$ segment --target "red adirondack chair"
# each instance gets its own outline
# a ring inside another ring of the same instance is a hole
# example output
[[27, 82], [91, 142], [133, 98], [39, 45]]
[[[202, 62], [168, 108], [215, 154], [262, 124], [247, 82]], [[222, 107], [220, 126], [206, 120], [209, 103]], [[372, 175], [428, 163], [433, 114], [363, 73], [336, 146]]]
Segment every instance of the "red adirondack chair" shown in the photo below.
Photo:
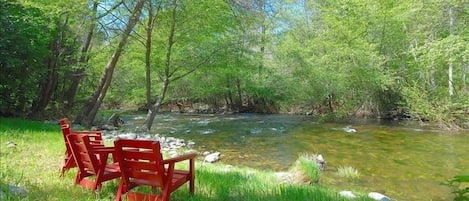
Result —
[[76, 131], [72, 130], [71, 126], [68, 119], [64, 118], [59, 121], [64, 139], [65, 147], [66, 147], [65, 156], [64, 160], [62, 161], [61, 168], [61, 172], [60, 177], [63, 177], [65, 172], [72, 168], [77, 167], [76, 163], [72, 155], [72, 152], [68, 141], [67, 136], [72, 133], [77, 134], [89, 135], [90, 136], [90, 140], [93, 145], [93, 146], [100, 147], [104, 147], [104, 144], [101, 131]]
[[114, 154], [115, 150], [114, 147], [99, 147], [93, 146], [91, 139], [90, 141], [91, 136], [87, 135], [75, 134], [72, 133], [67, 136], [72, 153], [79, 170], [78, 171], [75, 180], [75, 184], [79, 184], [83, 187], [91, 189], [93, 191], [101, 187], [103, 182], [107, 181], [121, 177], [120, 168], [117, 162], [108, 163], [108, 158], [109, 154]]
[[[195, 158], [197, 154], [193, 153], [180, 156], [164, 160], [160, 151], [160, 143], [157, 141], [120, 139], [114, 142], [116, 150], [116, 157], [119, 162], [121, 170], [121, 178], [115, 201], [121, 201], [122, 194], [127, 194], [128, 201], [141, 201], [146, 200], [157, 201], [170, 201], [170, 194], [189, 181], [189, 188], [190, 194], [194, 193], [195, 170], [194, 169]], [[147, 194], [129, 191], [138, 186], [150, 186], [155, 192], [158, 187], [161, 190], [159, 194]], [[188, 170], [175, 170], [175, 162], [188, 161]]]

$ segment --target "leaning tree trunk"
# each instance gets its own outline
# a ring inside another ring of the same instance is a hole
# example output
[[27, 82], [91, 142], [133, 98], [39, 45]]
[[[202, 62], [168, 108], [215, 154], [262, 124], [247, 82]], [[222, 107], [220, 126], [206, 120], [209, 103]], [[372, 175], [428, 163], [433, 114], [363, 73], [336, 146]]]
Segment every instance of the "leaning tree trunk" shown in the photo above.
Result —
[[107, 64], [99, 85], [93, 95], [82, 108], [79, 114], [76, 118], [74, 123], [84, 124], [82, 125], [90, 126], [94, 120], [98, 110], [102, 103], [108, 89], [111, 83], [114, 70], [119, 59], [121, 55], [128, 38], [133, 28], [139, 20], [142, 8], [144, 4], [145, 0], [139, 0], [136, 5], [133, 11], [132, 10], [132, 15], [128, 22], [124, 32], [120, 41], [114, 53], [110, 59]]
[[92, 21], [89, 26], [86, 38], [81, 49], [80, 56], [78, 62], [79, 68], [76, 69], [73, 74], [70, 78], [71, 79], [71, 83], [69, 87], [65, 92], [64, 97], [64, 111], [63, 111], [65, 115], [69, 114], [74, 104], [75, 97], [78, 90], [79, 85], [84, 75], [85, 69], [84, 65], [88, 62], [88, 53], [90, 49], [92, 38], [94, 34], [94, 30], [96, 25], [96, 17], [98, 2], [96, 1], [93, 5], [92, 13], [94, 16], [90, 15], [89, 17]]
[[148, 111], [145, 123], [145, 128], [147, 132], [150, 132], [152, 125], [160, 106], [161, 106], [162, 103], [166, 94], [169, 85], [169, 81], [167, 78], [163, 83], [160, 94], [157, 98], [155, 103]]
[[174, 39], [175, 35], [176, 17], [177, 4], [177, 0], [174, 0], [173, 3], [172, 17], [171, 26], [170, 32], [168, 38], [168, 42], [166, 52], [166, 60], [164, 73], [161, 77], [161, 80], [163, 83], [160, 93], [155, 102], [155, 103], [148, 111], [147, 117], [144, 123], [147, 132], [150, 132], [152, 125], [160, 106], [164, 99], [167, 91], [168, 85], [169, 87], [171, 73], [169, 73], [169, 70], [171, 66], [172, 48], [175, 42]]

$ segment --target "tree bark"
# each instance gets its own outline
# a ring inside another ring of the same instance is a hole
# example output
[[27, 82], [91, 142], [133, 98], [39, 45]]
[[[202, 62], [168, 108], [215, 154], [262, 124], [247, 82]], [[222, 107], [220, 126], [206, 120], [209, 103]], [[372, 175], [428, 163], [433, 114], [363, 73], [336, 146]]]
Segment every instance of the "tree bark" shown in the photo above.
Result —
[[145, 55], [145, 59], [146, 81], [146, 107], [149, 111], [152, 107], [151, 86], [151, 57], [152, 37], [152, 33], [155, 25], [155, 21], [158, 15], [159, 11], [161, 7], [161, 3], [158, 7], [157, 6], [156, 13], [154, 13], [153, 4], [150, 2], [148, 6], [148, 21], [146, 31], [146, 42], [145, 46], [146, 50]]
[[160, 91], [160, 95], [156, 98], [155, 104], [153, 105], [151, 109], [149, 109], [147, 115], [145, 123], [145, 128], [147, 132], [150, 132], [151, 128], [157, 113], [165, 97], [169, 85], [169, 81], [167, 78], [163, 83], [162, 87]]
[[88, 61], [89, 56], [88, 58], [87, 54], [90, 50], [92, 38], [94, 34], [94, 30], [96, 25], [96, 17], [98, 5], [98, 1], [94, 1], [92, 13], [95, 16], [89, 16], [92, 22], [89, 26], [87, 34], [81, 50], [80, 55], [78, 62], [78, 67], [69, 79], [71, 79], [71, 83], [69, 87], [64, 94], [64, 111], [63, 111], [65, 115], [69, 114], [74, 104], [74, 100], [79, 87], [79, 85], [84, 75], [85, 69], [84, 65], [86, 65]]
[[98, 110], [102, 103], [108, 89], [111, 83], [114, 71], [117, 63], [127, 42], [127, 40], [133, 28], [139, 20], [142, 8], [144, 4], [145, 0], [139, 0], [133, 9], [132, 14], [123, 33], [122, 37], [114, 53], [110, 59], [107, 64], [104, 72], [101, 78], [100, 83], [98, 87], [92, 96], [83, 107], [78, 115], [75, 120], [75, 123], [84, 124], [82, 125], [90, 126], [94, 120]]
[[[454, 94], [453, 76], [453, 62], [451, 58], [449, 58], [448, 71], [448, 84], [449, 96], [453, 96]], [[449, 25], [449, 29], [450, 35], [452, 35], [452, 31], [454, 24], [454, 20], [453, 9], [451, 5], [449, 5]], [[452, 56], [451, 54], [450, 56]]]
[[153, 22], [152, 24], [153, 14], [151, 2], [148, 9], [149, 20], [148, 21], [146, 32], [146, 45], [145, 60], [146, 80], [146, 108], [149, 109], [151, 108], [151, 67], [150, 58], [151, 54], [152, 38]]
[[463, 82], [463, 92], [465, 93], [469, 93], [469, 88], [467, 84], [467, 72], [469, 72], [469, 64], [465, 64], [464, 66], [463, 64], [462, 82]]
[[173, 3], [172, 17], [170, 33], [168, 37], [168, 46], [166, 50], [166, 60], [164, 72], [160, 77], [163, 83], [160, 93], [160, 94], [156, 99], [155, 103], [152, 107], [152, 108], [148, 110], [148, 112], [146, 120], [144, 124], [147, 132], [150, 132], [153, 123], [160, 106], [164, 99], [170, 82], [170, 73], [172, 48], [175, 42], [174, 43], [175, 31], [176, 22], [177, 4], [177, 0], [174, 0]]
[[51, 54], [47, 59], [46, 64], [48, 69], [47, 74], [40, 83], [37, 99], [33, 101], [31, 110], [27, 116], [33, 118], [41, 114], [45, 109], [49, 103], [53, 95], [58, 82], [57, 66], [61, 58], [63, 49], [62, 44], [65, 32], [65, 27], [67, 26], [69, 18], [67, 16], [62, 26], [60, 22], [57, 22], [60, 28], [60, 32], [58, 33], [57, 37], [49, 46], [49, 50]]

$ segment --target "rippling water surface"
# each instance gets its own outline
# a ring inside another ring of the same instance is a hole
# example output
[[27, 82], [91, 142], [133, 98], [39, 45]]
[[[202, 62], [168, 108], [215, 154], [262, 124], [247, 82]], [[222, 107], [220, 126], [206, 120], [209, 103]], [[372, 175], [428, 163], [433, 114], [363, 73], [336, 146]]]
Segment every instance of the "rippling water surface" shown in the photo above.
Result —
[[[321, 153], [329, 165], [321, 177], [321, 182], [329, 186], [333, 186], [340, 190], [353, 190], [366, 192], [375, 191], [383, 193], [395, 200], [405, 201], [409, 200], [431, 200], [436, 201], [451, 200], [452, 196], [449, 188], [440, 184], [458, 174], [469, 174], [469, 132], [450, 133], [434, 129], [422, 128], [410, 122], [359, 121], [343, 123], [321, 123], [311, 117], [283, 115], [258, 115], [252, 114], [218, 115], [163, 114], [156, 117], [152, 132], [184, 139], [196, 142], [196, 149], [200, 151], [219, 151], [223, 154], [222, 162], [237, 166], [245, 166], [261, 169], [281, 171], [287, 170], [301, 153]], [[358, 180], [349, 180], [336, 176], [337, 170], [341, 166], [351, 166], [355, 168], [362, 174]], [[141, 124], [146, 114], [124, 116], [128, 126]], [[358, 131], [352, 134], [344, 132], [343, 128], [350, 125]]]

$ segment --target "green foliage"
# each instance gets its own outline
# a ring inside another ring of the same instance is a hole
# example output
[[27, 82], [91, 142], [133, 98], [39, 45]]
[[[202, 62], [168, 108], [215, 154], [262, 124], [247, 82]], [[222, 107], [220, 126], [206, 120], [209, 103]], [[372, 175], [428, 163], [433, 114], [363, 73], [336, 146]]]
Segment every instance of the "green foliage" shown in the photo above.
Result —
[[[335, 1], [261, 1], [251, 4], [236, 1], [204, 0], [195, 4], [191, 1], [183, 0], [178, 2], [173, 19], [172, 1], [162, 1], [160, 10], [154, 22], [150, 60], [151, 92], [152, 100], [159, 94], [162, 80], [170, 77], [171, 82], [167, 98], [171, 100], [185, 100], [199, 102], [220, 108], [226, 105], [235, 111], [242, 106], [258, 107], [250, 111], [269, 111], [262, 108], [270, 106], [284, 112], [307, 113], [336, 118], [355, 116], [375, 117], [384, 115], [391, 110], [405, 111], [418, 118], [433, 120], [447, 127], [467, 127], [467, 108], [469, 60], [468, 5], [463, 1], [436, 0], [429, 2], [399, 0], [395, 1], [378, 0], [373, 2], [361, 0]], [[20, 2], [9, 0], [2, 2], [0, 40], [0, 50], [2, 73], [0, 77], [0, 107], [2, 114], [16, 112], [24, 115], [37, 95], [39, 80], [52, 79], [43, 77], [48, 74], [46, 59], [57, 61], [57, 85], [48, 107], [60, 110], [64, 104], [61, 98], [71, 84], [70, 77], [82, 76], [75, 106], [81, 106], [95, 88], [119, 36], [119, 28], [125, 20], [124, 12], [125, 6], [119, 6], [112, 10], [112, 17], [102, 17], [104, 11], [98, 10], [99, 22], [94, 32], [92, 43], [93, 50], [87, 53], [85, 62], [77, 64], [78, 50], [92, 20], [82, 20], [90, 18], [91, 8], [86, 1], [61, 0], [52, 2], [41, 0]], [[106, 97], [104, 105], [111, 108], [135, 108], [146, 103], [145, 78], [145, 47], [146, 25], [148, 15], [144, 14], [135, 29], [115, 72], [110, 90]], [[47, 52], [54, 40], [60, 47], [57, 52]], [[175, 29], [174, 36], [170, 42], [172, 24]], [[83, 67], [84, 72], [79, 75], [73, 74]], [[105, 7], [115, 3], [99, 2]], [[451, 85], [454, 94], [449, 93]]]
[[1, 2], [0, 25], [2, 28], [0, 31], [0, 55], [1, 59], [0, 64], [2, 71], [0, 75], [0, 114], [21, 115], [28, 110], [28, 108], [37, 95], [38, 85], [42, 79], [47, 70], [43, 63], [46, 59], [48, 55], [48, 46], [51, 41], [51, 34], [55, 30], [48, 27], [48, 17], [40, 10], [36, 8], [25, 7], [13, 0], [7, 0]]
[[422, 93], [423, 90], [421, 86], [414, 86], [416, 85], [403, 88], [402, 93], [406, 98], [407, 105], [409, 106], [409, 110], [413, 115], [421, 120], [430, 120], [433, 122], [439, 123], [441, 127], [451, 127], [455, 126], [454, 123], [459, 122], [455, 125], [467, 126], [463, 124], [467, 119], [466, 110], [469, 105], [467, 98], [460, 98], [456, 97], [452, 98], [440, 98], [429, 93]]

